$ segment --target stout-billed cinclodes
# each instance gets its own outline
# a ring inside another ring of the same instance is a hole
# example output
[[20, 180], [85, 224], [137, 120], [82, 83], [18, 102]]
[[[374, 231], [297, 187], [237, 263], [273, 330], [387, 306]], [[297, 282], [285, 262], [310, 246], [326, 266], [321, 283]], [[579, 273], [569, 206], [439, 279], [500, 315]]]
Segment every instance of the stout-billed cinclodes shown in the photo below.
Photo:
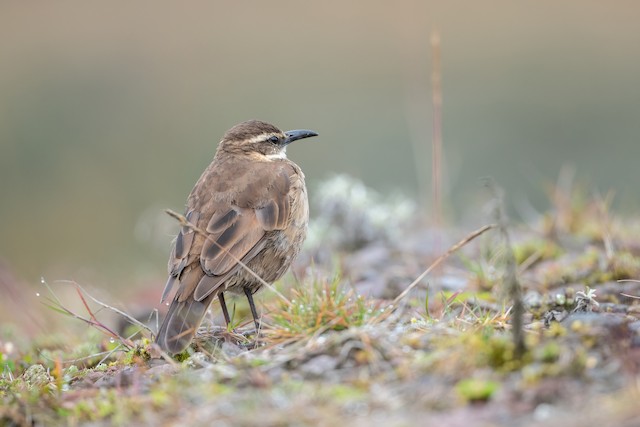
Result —
[[218, 296], [226, 322], [230, 321], [223, 292], [244, 293], [248, 299], [257, 329], [258, 319], [252, 295], [262, 287], [262, 282], [240, 264], [238, 260], [264, 281], [272, 283], [283, 275], [299, 252], [306, 235], [308, 220], [308, 203], [304, 177], [300, 168], [286, 157], [286, 148], [293, 141], [318, 135], [311, 130], [296, 130], [284, 132], [272, 125], [261, 121], [252, 120], [238, 124], [226, 132], [218, 147], [212, 162], [202, 174], [188, 197], [185, 218], [195, 227], [183, 226], [175, 241], [169, 260], [169, 277], [162, 298], [163, 302], [175, 287], [175, 295], [157, 335], [157, 342], [164, 351], [173, 354], [184, 350], [190, 343], [211, 301]]

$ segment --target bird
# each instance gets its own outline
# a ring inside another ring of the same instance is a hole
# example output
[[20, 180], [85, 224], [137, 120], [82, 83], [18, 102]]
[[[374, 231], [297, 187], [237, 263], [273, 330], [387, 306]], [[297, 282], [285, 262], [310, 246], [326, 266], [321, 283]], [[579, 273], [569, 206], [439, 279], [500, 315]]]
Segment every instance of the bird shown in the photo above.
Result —
[[308, 199], [304, 175], [300, 167], [286, 157], [286, 150], [291, 142], [319, 135], [315, 131], [302, 129], [283, 132], [274, 125], [258, 120], [250, 120], [235, 125], [226, 132], [219, 143], [212, 161], [199, 178], [187, 199], [183, 224], [172, 246], [168, 263], [169, 276], [161, 300], [163, 304], [175, 290], [167, 313], [158, 331], [156, 342], [162, 350], [170, 354], [180, 353], [189, 346], [211, 302], [217, 297], [220, 303], [225, 321], [229, 325], [230, 319], [225, 300], [225, 293], [243, 294], [247, 297], [257, 333], [260, 325], [253, 297], [265, 282], [272, 283], [284, 274], [298, 254], [306, 236], [309, 218]]

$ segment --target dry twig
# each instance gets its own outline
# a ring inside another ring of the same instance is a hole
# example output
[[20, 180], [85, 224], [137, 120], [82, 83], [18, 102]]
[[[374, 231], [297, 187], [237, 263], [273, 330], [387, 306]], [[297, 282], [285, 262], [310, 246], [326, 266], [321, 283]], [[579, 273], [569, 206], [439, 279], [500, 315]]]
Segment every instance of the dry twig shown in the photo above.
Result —
[[490, 224], [482, 227], [469, 234], [463, 239], [449, 248], [446, 252], [439, 257], [421, 274], [399, 295], [393, 300], [392, 305], [395, 306], [414, 288], [419, 284], [422, 279], [452, 254], [473, 240], [487, 231], [496, 227], [496, 224]]

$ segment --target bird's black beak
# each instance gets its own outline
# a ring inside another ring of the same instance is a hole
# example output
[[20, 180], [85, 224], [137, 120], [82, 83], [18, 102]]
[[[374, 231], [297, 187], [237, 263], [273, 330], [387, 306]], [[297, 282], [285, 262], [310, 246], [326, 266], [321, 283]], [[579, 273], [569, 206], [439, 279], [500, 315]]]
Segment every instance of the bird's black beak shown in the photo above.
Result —
[[284, 133], [286, 137], [284, 141], [284, 145], [287, 145], [294, 141], [305, 138], [317, 136], [319, 135], [315, 132], [310, 130], [306, 130], [302, 129], [303, 130], [291, 130]]

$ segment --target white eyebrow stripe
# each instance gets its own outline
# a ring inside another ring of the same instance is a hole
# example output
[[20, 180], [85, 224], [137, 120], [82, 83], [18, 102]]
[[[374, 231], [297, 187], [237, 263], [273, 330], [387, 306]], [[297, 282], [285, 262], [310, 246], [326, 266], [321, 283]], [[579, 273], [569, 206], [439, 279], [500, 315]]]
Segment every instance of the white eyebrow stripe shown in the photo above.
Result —
[[271, 133], [265, 133], [253, 137], [247, 140], [248, 143], [252, 143], [263, 142], [267, 140], [272, 136], [276, 136], [280, 137], [280, 135], [279, 134]]

